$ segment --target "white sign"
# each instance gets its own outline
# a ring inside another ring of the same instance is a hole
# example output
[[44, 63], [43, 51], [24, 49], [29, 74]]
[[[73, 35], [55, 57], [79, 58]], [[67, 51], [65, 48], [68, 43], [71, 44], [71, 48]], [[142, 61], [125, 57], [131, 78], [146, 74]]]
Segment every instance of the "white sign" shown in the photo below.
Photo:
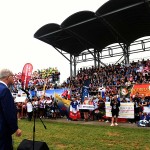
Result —
[[17, 93], [12, 93], [12, 96], [15, 98], [17, 95]]
[[[120, 103], [120, 109], [118, 118], [134, 118], [134, 103]], [[105, 102], [106, 116], [108, 117], [112, 117], [111, 109], [110, 102]]]
[[16, 97], [15, 100], [16, 104], [18, 102], [25, 102], [26, 98], [27, 97]]
[[94, 110], [94, 105], [81, 105], [80, 104], [79, 109], [83, 109]]

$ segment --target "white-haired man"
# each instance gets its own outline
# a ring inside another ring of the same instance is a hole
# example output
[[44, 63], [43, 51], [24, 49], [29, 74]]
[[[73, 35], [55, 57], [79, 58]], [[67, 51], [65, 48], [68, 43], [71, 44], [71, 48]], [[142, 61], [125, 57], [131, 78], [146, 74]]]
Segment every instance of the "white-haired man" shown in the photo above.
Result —
[[3, 69], [1, 70], [0, 71], [0, 123], [0, 150], [13, 150], [12, 139], [12, 134], [16, 133], [16, 136], [21, 136], [21, 131], [18, 127], [17, 120], [17, 116], [16, 107], [14, 103], [14, 98], [13, 98], [11, 93], [9, 89], [9, 85], [10, 86], [14, 84], [13, 75], [12, 71], [11, 71], [7, 69]]

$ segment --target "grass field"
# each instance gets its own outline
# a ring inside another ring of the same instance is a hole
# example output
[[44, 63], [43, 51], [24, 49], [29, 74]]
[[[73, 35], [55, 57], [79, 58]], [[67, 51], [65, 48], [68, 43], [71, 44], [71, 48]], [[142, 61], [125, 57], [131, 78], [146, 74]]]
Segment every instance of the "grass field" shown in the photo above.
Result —
[[[36, 125], [35, 140], [38, 141], [42, 141], [46, 142], [50, 150], [150, 150], [150, 128], [144, 128], [122, 127], [113, 127], [100, 125], [78, 124], [78, 122], [75, 124], [70, 121], [69, 123], [52, 121], [44, 120], [43, 121], [47, 128], [46, 131], [40, 120], [36, 120]], [[24, 139], [28, 139], [32, 140], [33, 130], [33, 121], [29, 122], [26, 120], [20, 120], [19, 122], [19, 126], [22, 130], [23, 132], [21, 137], [20, 138], [13, 136], [14, 144], [14, 150], [16, 150], [18, 146], [21, 142]]]

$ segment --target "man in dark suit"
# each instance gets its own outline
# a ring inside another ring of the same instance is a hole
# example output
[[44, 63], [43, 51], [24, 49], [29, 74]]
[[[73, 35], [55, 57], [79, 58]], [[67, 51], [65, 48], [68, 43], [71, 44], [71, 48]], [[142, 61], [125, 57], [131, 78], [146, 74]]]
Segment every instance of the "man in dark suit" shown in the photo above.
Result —
[[16, 108], [14, 102], [14, 100], [11, 93], [9, 89], [9, 85], [10, 86], [14, 84], [13, 75], [13, 74], [10, 70], [6, 69], [2, 69], [1, 71], [0, 69], [0, 150], [13, 150], [12, 139], [12, 134], [16, 133], [16, 136], [21, 136], [21, 131], [18, 127], [17, 120], [17, 115]]

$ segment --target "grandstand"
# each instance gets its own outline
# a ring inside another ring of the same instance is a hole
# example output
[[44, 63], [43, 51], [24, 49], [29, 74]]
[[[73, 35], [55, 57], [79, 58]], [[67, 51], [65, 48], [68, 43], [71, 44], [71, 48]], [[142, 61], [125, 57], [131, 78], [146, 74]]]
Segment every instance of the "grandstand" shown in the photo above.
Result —
[[70, 77], [76, 76], [76, 72], [77, 64], [90, 61], [94, 61], [94, 67], [98, 67], [102, 65], [107, 66], [105, 63], [105, 59], [117, 57], [114, 59], [116, 60], [115, 64], [119, 63], [130, 64], [130, 55], [136, 53], [150, 51], [150, 38], [145, 38], [138, 40], [137, 39], [150, 35], [150, 1], [148, 0], [110, 0], [103, 5], [95, 12], [89, 11], [85, 11], [77, 12], [71, 15], [63, 21], [60, 25], [52, 23], [45, 25], [38, 30], [34, 35], [34, 37], [42, 41], [51, 45], [69, 61], [70, 65]]

